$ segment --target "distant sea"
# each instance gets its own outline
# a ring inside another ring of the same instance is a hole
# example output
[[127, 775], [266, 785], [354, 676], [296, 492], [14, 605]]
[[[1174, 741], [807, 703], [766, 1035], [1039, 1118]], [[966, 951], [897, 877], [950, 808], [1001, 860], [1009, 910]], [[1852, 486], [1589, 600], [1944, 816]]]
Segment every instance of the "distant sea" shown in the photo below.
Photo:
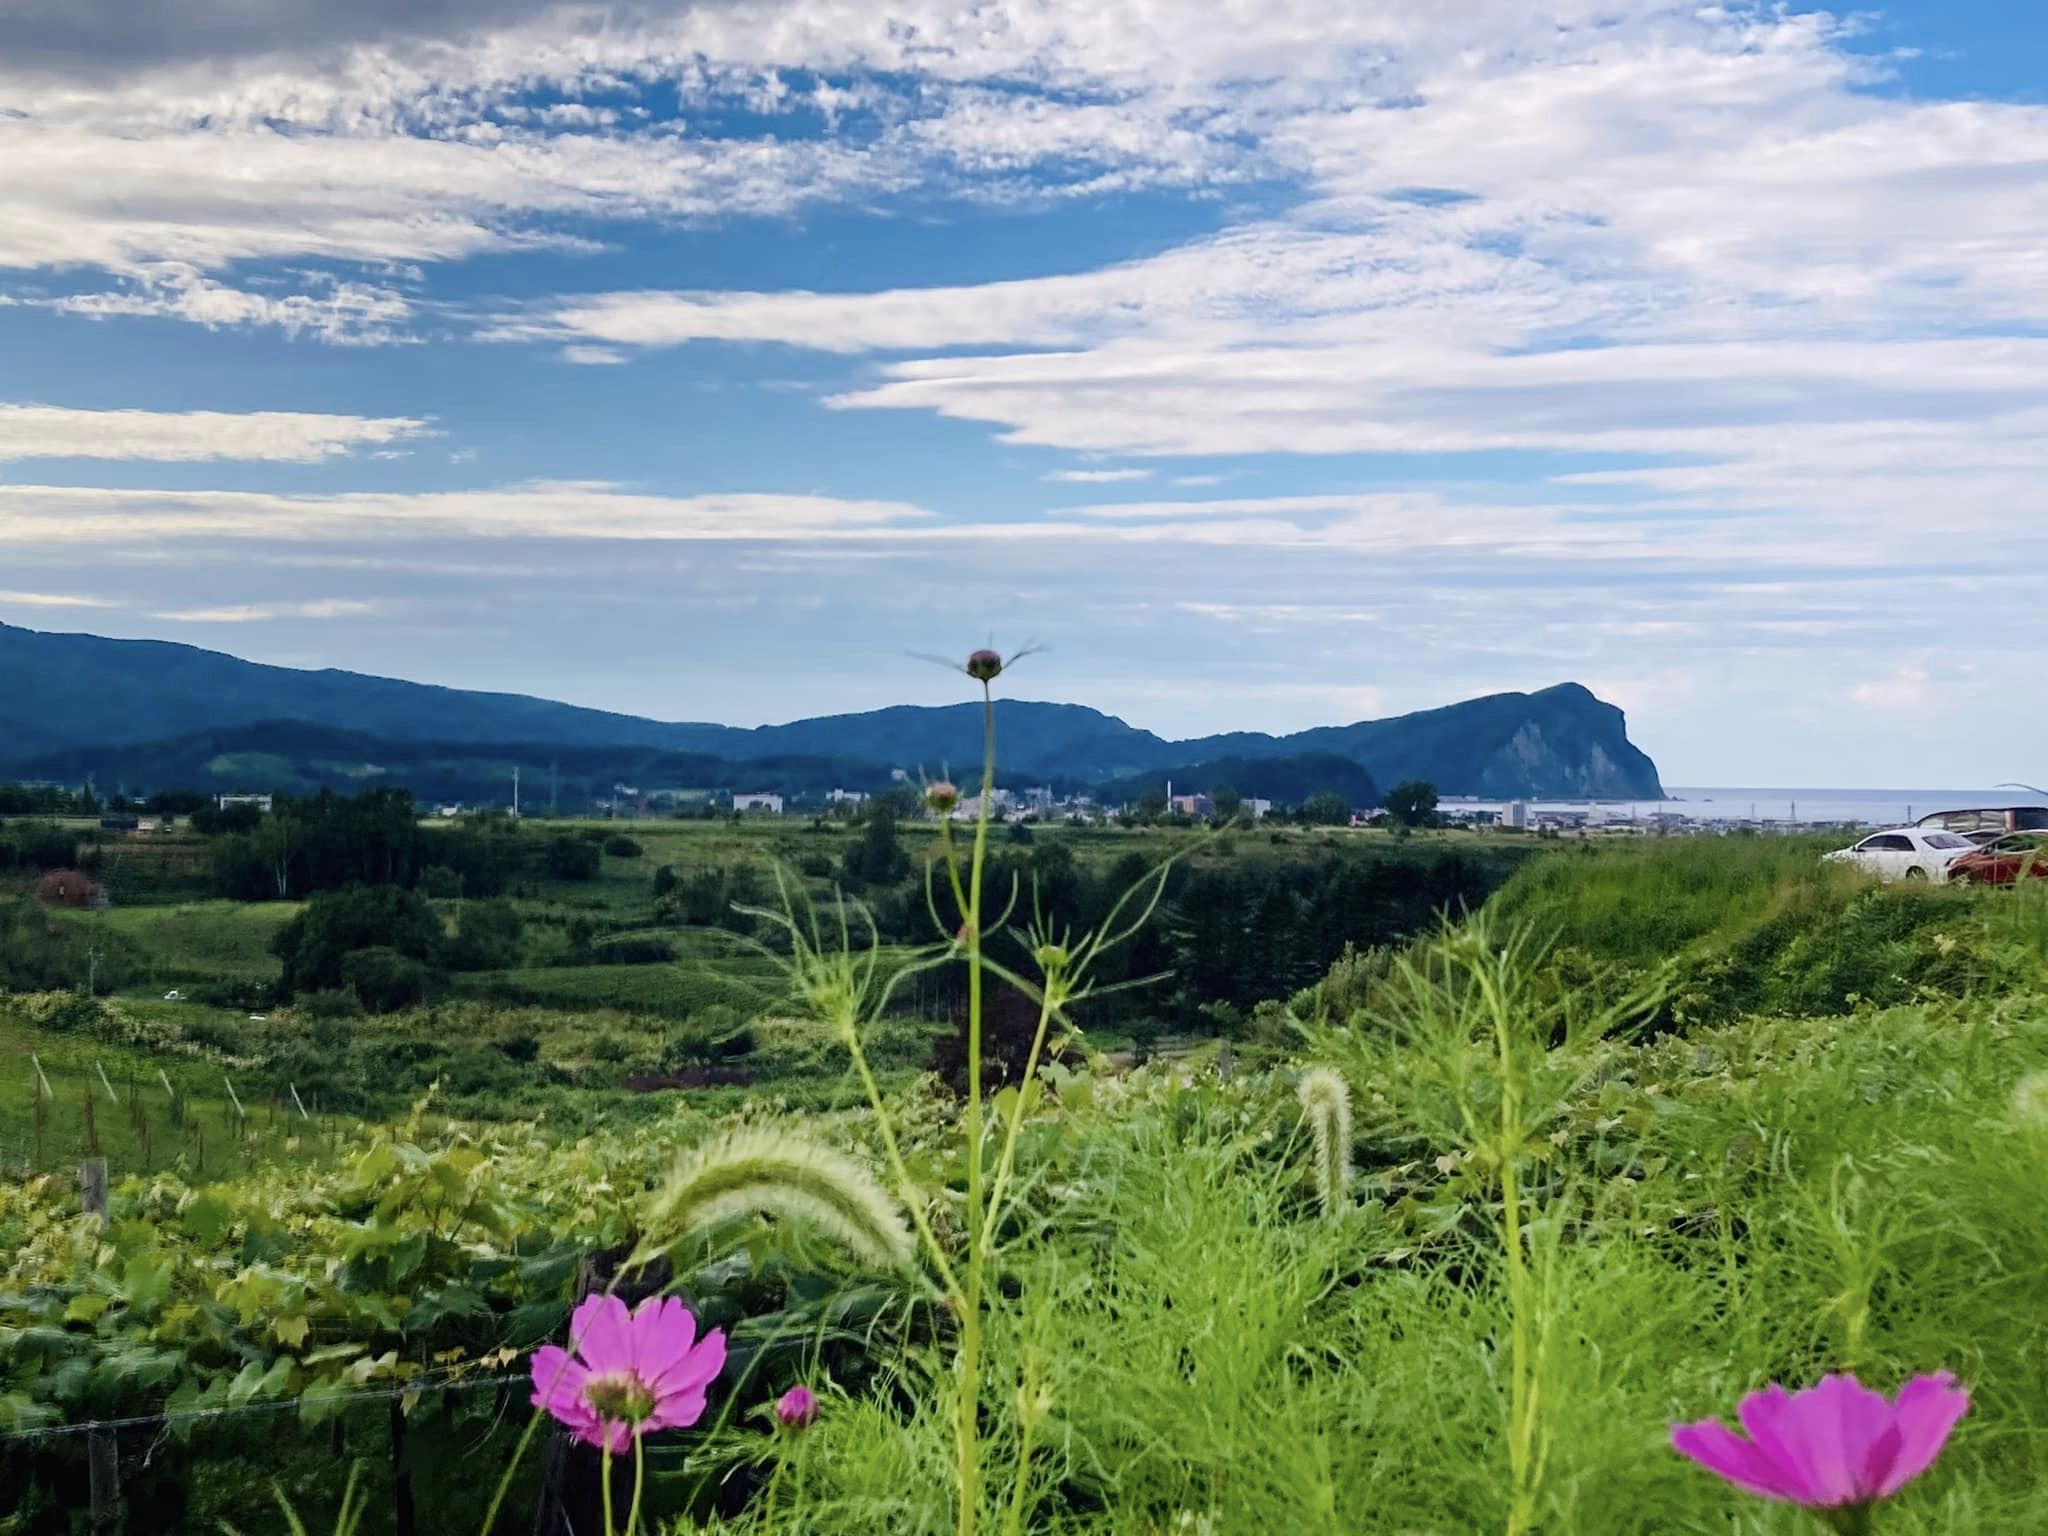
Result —
[[[1815, 824], [1903, 825], [1934, 811], [2027, 804], [2048, 804], [2048, 796], [2023, 790], [1976, 789], [1972, 790], [1667, 786], [1668, 799], [1627, 801], [1530, 801], [1531, 810], [1578, 811], [1595, 805], [1609, 817], [1641, 818], [1664, 812], [1700, 821], [1769, 822]], [[1497, 809], [1501, 802], [1446, 799], [1445, 808]]]

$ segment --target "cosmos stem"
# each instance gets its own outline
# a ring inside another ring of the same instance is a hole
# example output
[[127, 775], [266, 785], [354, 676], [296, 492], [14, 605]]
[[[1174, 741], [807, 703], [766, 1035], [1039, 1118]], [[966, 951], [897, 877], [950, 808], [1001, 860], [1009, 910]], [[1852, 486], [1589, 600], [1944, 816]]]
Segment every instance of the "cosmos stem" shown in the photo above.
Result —
[[636, 1434], [634, 1440], [634, 1484], [627, 1525], [627, 1536], [636, 1536], [640, 1529], [640, 1520], [644, 1482], [644, 1437]]

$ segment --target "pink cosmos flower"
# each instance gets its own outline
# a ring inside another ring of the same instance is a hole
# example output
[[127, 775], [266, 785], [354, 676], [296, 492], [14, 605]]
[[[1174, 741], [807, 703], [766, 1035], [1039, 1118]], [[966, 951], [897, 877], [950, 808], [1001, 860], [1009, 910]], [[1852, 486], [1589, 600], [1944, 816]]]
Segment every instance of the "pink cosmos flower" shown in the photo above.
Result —
[[1715, 1420], [1673, 1427], [1673, 1449], [1736, 1486], [1766, 1499], [1799, 1504], [1814, 1510], [1852, 1514], [1897, 1492], [1932, 1465], [1970, 1401], [1949, 1372], [1914, 1377], [1892, 1402], [1860, 1384], [1853, 1375], [1828, 1375], [1815, 1386], [1792, 1395], [1776, 1384], [1744, 1398], [1737, 1411], [1747, 1438]]
[[817, 1399], [808, 1387], [800, 1385], [790, 1389], [777, 1402], [775, 1411], [778, 1422], [786, 1429], [799, 1429], [807, 1427], [817, 1419], [821, 1410]]
[[674, 1297], [649, 1298], [630, 1314], [624, 1302], [611, 1295], [594, 1295], [580, 1303], [572, 1316], [570, 1338], [575, 1353], [548, 1344], [532, 1356], [533, 1405], [543, 1408], [584, 1442], [620, 1455], [641, 1435], [693, 1425], [706, 1410], [706, 1389], [724, 1368], [726, 1337], [716, 1329], [697, 1340], [695, 1317]]

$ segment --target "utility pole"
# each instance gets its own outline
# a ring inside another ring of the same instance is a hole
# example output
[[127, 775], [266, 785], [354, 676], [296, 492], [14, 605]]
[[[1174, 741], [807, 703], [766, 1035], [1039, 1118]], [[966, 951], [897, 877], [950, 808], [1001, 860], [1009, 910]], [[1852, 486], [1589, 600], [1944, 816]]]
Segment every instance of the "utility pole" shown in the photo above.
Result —
[[97, 970], [102, 957], [102, 952], [96, 944], [88, 949], [89, 971], [88, 996], [97, 997]]
[[516, 820], [520, 814], [520, 767], [515, 765], [513, 772], [513, 798], [512, 813]]

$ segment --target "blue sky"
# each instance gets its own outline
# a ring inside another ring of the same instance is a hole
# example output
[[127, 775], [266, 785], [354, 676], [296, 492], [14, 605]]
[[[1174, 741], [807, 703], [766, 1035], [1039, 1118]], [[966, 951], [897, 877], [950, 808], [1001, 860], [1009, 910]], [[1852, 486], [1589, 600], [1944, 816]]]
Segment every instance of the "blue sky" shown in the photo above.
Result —
[[742, 724], [956, 693], [910, 653], [1041, 642], [1020, 691], [1091, 704], [1167, 734], [1309, 727], [1575, 679], [1622, 705], [1669, 782], [1971, 785], [2047, 772], [2048, 723], [2005, 702], [2039, 692], [2048, 558], [2048, 13], [1984, 0], [1846, 12], [1639, 0], [717, 0], [561, 8], [540, 0], [165, 2], [142, 27], [117, 0], [87, 0], [0, 21], [0, 620], [189, 641], [288, 665], [329, 665]]

